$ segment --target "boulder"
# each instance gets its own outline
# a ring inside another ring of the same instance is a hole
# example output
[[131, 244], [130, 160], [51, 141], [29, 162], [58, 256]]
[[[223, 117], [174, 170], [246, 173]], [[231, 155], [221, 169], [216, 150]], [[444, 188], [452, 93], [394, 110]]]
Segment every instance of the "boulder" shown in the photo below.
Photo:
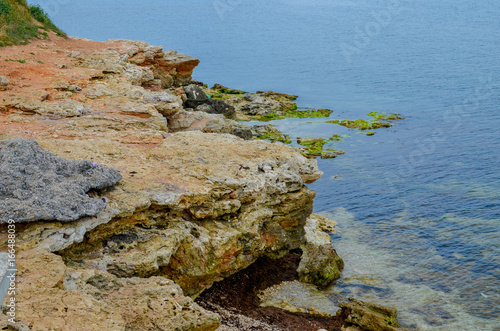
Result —
[[209, 99], [201, 87], [197, 85], [189, 85], [184, 87], [184, 90], [188, 98], [188, 100], [207, 100]]
[[352, 325], [363, 331], [398, 331], [400, 326], [397, 318], [397, 310], [394, 308], [368, 302], [364, 302], [353, 298], [349, 298], [349, 302], [343, 302], [338, 305], [342, 309], [337, 313], [349, 327]]
[[299, 279], [304, 282], [311, 283], [320, 286], [326, 286], [335, 280], [339, 278], [344, 266], [343, 260], [338, 256], [331, 243], [331, 238], [327, 233], [323, 232], [319, 224], [318, 219], [325, 218], [319, 215], [312, 214], [307, 220], [305, 227], [305, 244], [301, 246], [303, 253], [301, 261], [298, 269]]
[[18, 222], [30, 222], [44, 220], [73, 221], [85, 216], [96, 215], [104, 209], [106, 202], [97, 198], [92, 198], [87, 195], [87, 191], [102, 189], [113, 186], [122, 178], [117, 170], [86, 161], [80, 161], [64, 159], [46, 151], [39, 146], [37, 142], [30, 140], [16, 138], [0, 141], [0, 180], [2, 184], [0, 191], [0, 209], [2, 213], [0, 217], [0, 223], [6, 223], [10, 218]]

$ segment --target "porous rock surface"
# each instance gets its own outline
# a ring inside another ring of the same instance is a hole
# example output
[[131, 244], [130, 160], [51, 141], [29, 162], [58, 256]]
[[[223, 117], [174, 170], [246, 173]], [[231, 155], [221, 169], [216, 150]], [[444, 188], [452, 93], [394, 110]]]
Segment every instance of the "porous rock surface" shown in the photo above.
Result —
[[94, 189], [98, 190], [113, 186], [122, 178], [117, 170], [99, 165], [88, 161], [81, 161], [64, 159], [42, 149], [35, 141], [20, 138], [0, 140], [0, 208], [2, 212], [0, 216], [0, 224], [12, 219], [18, 223], [44, 220], [73, 221], [83, 216], [94, 216], [103, 210], [106, 204], [102, 199], [89, 197], [86, 193], [90, 190]]

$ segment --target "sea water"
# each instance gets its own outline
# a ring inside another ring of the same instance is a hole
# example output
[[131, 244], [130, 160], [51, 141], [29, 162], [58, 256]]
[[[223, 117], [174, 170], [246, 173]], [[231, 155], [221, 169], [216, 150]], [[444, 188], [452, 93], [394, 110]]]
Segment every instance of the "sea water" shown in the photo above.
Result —
[[315, 210], [338, 221], [338, 233], [332, 236], [333, 245], [346, 263], [346, 268], [338, 284], [325, 292], [334, 301], [350, 296], [397, 307], [402, 325], [422, 330], [500, 330], [500, 2], [496, 0], [415, 0], [204, 0], [176, 1], [90, 0], [75, 2], [64, 0], [38, 0], [28, 2], [40, 4], [60, 27], [70, 35], [98, 40], [117, 38], [142, 40], [197, 57], [202, 61], [194, 73], [195, 78], [209, 84], [218, 83], [245, 91], [272, 90], [299, 95], [297, 102], [301, 107], [331, 108], [335, 119], [367, 119], [368, 112], [399, 113], [406, 118], [389, 129], [379, 129], [372, 137], [317, 119], [293, 119], [272, 122], [279, 128], [295, 137], [329, 137], [333, 134], [343, 134], [343, 141], [330, 143], [331, 147], [344, 150], [346, 154], [334, 159], [318, 160], [324, 176], [309, 187], [317, 192]]

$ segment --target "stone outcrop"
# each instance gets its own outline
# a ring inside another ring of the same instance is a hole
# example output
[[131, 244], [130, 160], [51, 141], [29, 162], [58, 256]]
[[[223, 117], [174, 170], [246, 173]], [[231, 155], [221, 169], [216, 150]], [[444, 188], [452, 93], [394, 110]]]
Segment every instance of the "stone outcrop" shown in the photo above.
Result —
[[[29, 223], [16, 225], [16, 236], [19, 291], [17, 321], [33, 329], [152, 330], [214, 330], [219, 324], [219, 317], [196, 305], [192, 299], [214, 283], [248, 266], [261, 256], [276, 258], [305, 244], [305, 223], [312, 210], [313, 193], [306, 185], [322, 176], [315, 160], [307, 159], [288, 146], [248, 140], [253, 136], [252, 129], [218, 114], [183, 110], [183, 103], [188, 99], [180, 89], [163, 90], [191, 82], [190, 74], [198, 60], [143, 43], [117, 40], [100, 43], [79, 39], [47, 41], [8, 50], [10, 58], [18, 58], [14, 51], [38, 54], [45, 62], [59, 65], [27, 67], [12, 62], [9, 90], [0, 95], [0, 141], [5, 144], [20, 138], [36, 140], [17, 156], [37, 160], [37, 155], [43, 155], [43, 160], [30, 167], [28, 162], [11, 160], [26, 173], [27, 192], [33, 193], [31, 185], [53, 181], [43, 192], [25, 196], [37, 210], [27, 212], [25, 219], [15, 214], [7, 216]], [[7, 231], [0, 232], [0, 250], [6, 250]], [[92, 213], [85, 211], [85, 201], [97, 203]], [[51, 215], [39, 200], [45, 200], [47, 208], [58, 209]], [[48, 169], [43, 176], [38, 175], [44, 166]], [[75, 105], [64, 110], [61, 104]]]
[[314, 284], [320, 286], [326, 286], [335, 280], [339, 278], [344, 266], [344, 262], [336, 253], [332, 246], [330, 236], [323, 230], [334, 231], [335, 222], [321, 215], [313, 214], [307, 220], [305, 227], [305, 242], [301, 247], [303, 254], [299, 267], [297, 271], [301, 281]]
[[56, 156], [44, 150], [34, 141], [17, 138], [16, 139], [0, 140], [0, 181], [2, 185], [0, 192], [0, 223], [4, 223], [13, 218], [18, 223], [39, 221], [44, 220], [73, 221], [85, 216], [94, 216], [104, 209], [106, 202], [98, 198], [91, 198], [86, 194], [91, 190], [101, 190], [113, 186], [122, 178], [119, 172], [114, 169], [106, 167], [87, 161], [68, 160]]

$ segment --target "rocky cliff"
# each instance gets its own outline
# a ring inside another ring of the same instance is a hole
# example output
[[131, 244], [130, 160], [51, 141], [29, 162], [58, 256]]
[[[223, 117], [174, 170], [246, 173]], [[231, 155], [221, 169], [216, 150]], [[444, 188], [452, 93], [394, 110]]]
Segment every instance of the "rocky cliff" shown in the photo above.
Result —
[[[198, 306], [193, 299], [212, 284], [248, 266], [261, 256], [278, 258], [290, 250], [305, 246], [305, 223], [312, 210], [314, 193], [305, 186], [322, 176], [314, 160], [307, 159], [288, 146], [261, 141], [243, 140], [235, 135], [249, 129], [221, 115], [187, 111], [182, 108], [186, 98], [183, 91], [176, 88], [191, 82], [191, 73], [199, 60], [140, 42], [114, 40], [102, 43], [79, 39], [55, 39], [50, 42], [39, 41], [30, 45], [5, 48], [2, 54], [11, 58], [29, 57], [25, 63], [12, 61], [0, 71], [7, 81], [0, 93], [0, 137], [5, 155], [16, 155], [16, 140], [33, 147], [31, 157], [19, 158], [17, 175], [33, 168], [32, 177], [22, 177], [28, 187], [41, 169], [62, 168], [51, 175], [37, 201], [44, 211], [56, 197], [58, 209], [74, 217], [35, 217], [36, 209], [25, 208], [24, 217], [16, 220], [18, 279], [16, 320], [35, 330], [213, 330], [219, 326], [219, 316]], [[16, 187], [0, 196], [5, 208], [15, 209]], [[74, 196], [96, 204], [90, 213], [74, 209]], [[0, 158], [2, 175], [10, 177], [15, 169], [5, 166], [8, 158]], [[111, 178], [104, 186], [96, 180], [106, 174]], [[337, 259], [331, 258], [324, 261], [330, 270]], [[307, 277], [314, 277], [308, 269], [312, 264], [309, 260], [305, 266]], [[61, 186], [60, 180], [71, 180], [71, 185]], [[8, 237], [5, 230], [0, 235], [5, 243]], [[336, 256], [330, 245], [328, 255]]]

